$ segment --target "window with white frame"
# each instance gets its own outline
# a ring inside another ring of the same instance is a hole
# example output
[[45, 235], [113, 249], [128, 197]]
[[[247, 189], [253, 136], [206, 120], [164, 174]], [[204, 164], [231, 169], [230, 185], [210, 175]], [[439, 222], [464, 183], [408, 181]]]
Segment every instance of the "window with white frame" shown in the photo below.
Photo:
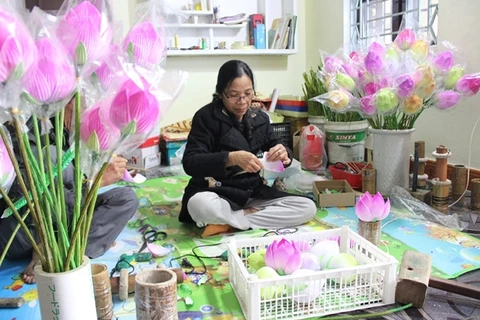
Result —
[[407, 27], [416, 28], [424, 34], [433, 43], [437, 43], [437, 34], [438, 0], [349, 0], [350, 4], [350, 44], [353, 50], [359, 46], [368, 44], [374, 39], [380, 39], [386, 44], [392, 42], [395, 38], [402, 24], [402, 20], [406, 17], [405, 22]]

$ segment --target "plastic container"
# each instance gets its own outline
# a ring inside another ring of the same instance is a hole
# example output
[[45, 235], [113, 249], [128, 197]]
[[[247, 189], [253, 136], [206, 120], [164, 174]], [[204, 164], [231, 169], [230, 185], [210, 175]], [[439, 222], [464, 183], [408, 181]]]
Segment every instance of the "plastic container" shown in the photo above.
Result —
[[291, 132], [291, 126], [290, 122], [284, 122], [280, 123], [273, 123], [271, 124], [274, 132], [276, 133], [279, 138], [281, 138], [283, 143], [291, 149], [292, 149], [293, 145], [292, 140], [293, 138]]
[[324, 157], [325, 153], [324, 148], [324, 134], [319, 128], [314, 125], [307, 125], [304, 129], [301, 135], [300, 142], [300, 147], [299, 151], [300, 161], [303, 169], [310, 171], [322, 171], [326, 165], [326, 160], [324, 163]]
[[[335, 180], [346, 180], [350, 185], [353, 189], [360, 190], [362, 189], [362, 173], [352, 173], [345, 170], [348, 168], [344, 163], [336, 163], [335, 165], [331, 165], [328, 167], [334, 181]], [[365, 164], [354, 162], [355, 166], [360, 170], [364, 168]]]
[[[252, 320], [283, 319], [303, 319], [319, 317], [331, 314], [388, 305], [395, 302], [396, 272], [398, 261], [350, 229], [345, 227], [317, 232], [292, 234], [280, 236], [243, 239], [239, 240], [232, 239], [228, 244], [229, 280], [240, 304], [245, 317]], [[250, 253], [268, 246], [274, 241], [283, 238], [290, 240], [305, 240], [311, 243], [336, 237], [340, 239], [340, 252], [346, 252], [354, 256], [359, 263], [359, 266], [331, 270], [317, 271], [309, 275], [298, 276], [292, 275], [269, 279], [260, 279], [254, 274], [250, 274], [247, 258]], [[320, 290], [308, 293], [308, 297], [302, 296], [301, 290], [308, 287], [312, 288], [321, 287]], [[276, 288], [273, 296], [262, 294], [262, 289], [271, 289]], [[298, 288], [291, 291], [285, 288]]]

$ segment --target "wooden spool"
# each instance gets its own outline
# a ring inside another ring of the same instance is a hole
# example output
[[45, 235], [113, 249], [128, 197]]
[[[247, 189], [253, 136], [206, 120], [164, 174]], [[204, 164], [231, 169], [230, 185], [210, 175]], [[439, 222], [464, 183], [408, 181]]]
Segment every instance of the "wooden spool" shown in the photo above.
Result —
[[472, 179], [471, 182], [471, 206], [470, 204], [471, 209], [476, 210], [480, 210], [480, 179]]
[[113, 317], [113, 302], [110, 283], [108, 271], [108, 267], [104, 264], [92, 264], [91, 267], [93, 286], [94, 290], [95, 302], [97, 313], [97, 319], [106, 320], [111, 320]]
[[[127, 286], [124, 282], [122, 285], [122, 293], [124, 300], [121, 301], [123, 301], [127, 299], [128, 295], [135, 292], [135, 280], [136, 274], [128, 274], [128, 272], [127, 271], [128, 278], [127, 283], [128, 281], [128, 285]], [[112, 294], [119, 294], [120, 288], [120, 277], [111, 277], [110, 280]], [[182, 268], [171, 268], [169, 269], [176, 273], [177, 277], [177, 284], [179, 284], [183, 283], [184, 279], [184, 272]]]
[[398, 303], [403, 304], [412, 303], [414, 307], [421, 308], [424, 304], [426, 297], [428, 286], [429, 284], [432, 260], [431, 256], [422, 253], [406, 250], [403, 255], [398, 276], [398, 282], [396, 288], [395, 298]]
[[462, 196], [466, 188], [467, 184], [467, 168], [463, 165], [454, 165], [453, 167], [452, 182], [452, 200], [455, 201], [459, 200], [458, 201], [457, 203], [462, 206], [465, 199], [464, 196]]
[[381, 232], [381, 221], [370, 222], [366, 222], [362, 220], [358, 219], [358, 231], [359, 235], [363, 237], [367, 240], [369, 241], [376, 246], [379, 246], [380, 242]]
[[[448, 165], [447, 157], [440, 157], [436, 158], [436, 178], [437, 178], [441, 181], [446, 181], [447, 179], [447, 174], [448, 170], [447, 163]], [[440, 155], [447, 155], [449, 152], [446, 146], [441, 145], [436, 147], [436, 153]]]
[[128, 299], [129, 290], [129, 277], [128, 270], [126, 269], [121, 269], [120, 271], [119, 284], [118, 288], [119, 298], [122, 302]]
[[450, 189], [451, 181], [449, 180], [443, 181], [439, 181], [437, 178], [432, 180], [433, 185], [432, 194], [432, 207], [439, 211], [443, 213], [448, 213], [449, 209], [448, 206]]
[[168, 269], [153, 269], [141, 271], [136, 277], [135, 294], [136, 310], [137, 320], [178, 320], [177, 303], [177, 278], [175, 273]]

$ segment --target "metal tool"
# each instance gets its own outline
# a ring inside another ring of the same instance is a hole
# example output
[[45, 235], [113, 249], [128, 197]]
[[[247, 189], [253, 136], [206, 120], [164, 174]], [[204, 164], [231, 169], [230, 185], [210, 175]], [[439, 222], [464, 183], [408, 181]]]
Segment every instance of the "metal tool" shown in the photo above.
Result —
[[146, 249], [148, 243], [152, 243], [158, 241], [160, 241], [166, 239], [167, 235], [167, 233], [160, 231], [152, 230], [148, 230], [143, 233], [143, 239], [144, 241], [140, 249], [137, 253], [141, 253], [142, 251]]

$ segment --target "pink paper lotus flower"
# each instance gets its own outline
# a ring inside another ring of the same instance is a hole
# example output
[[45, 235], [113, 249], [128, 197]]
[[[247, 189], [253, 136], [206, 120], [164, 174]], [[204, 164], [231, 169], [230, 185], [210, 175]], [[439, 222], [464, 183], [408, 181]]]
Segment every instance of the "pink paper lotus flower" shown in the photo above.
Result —
[[397, 89], [397, 94], [400, 98], [404, 98], [411, 95], [414, 90], [415, 86], [414, 82], [411, 76], [407, 74], [399, 76], [395, 80], [395, 85]]
[[292, 242], [298, 250], [302, 251], [300, 252], [309, 251], [311, 248], [311, 246], [309, 242], [305, 240], [292, 240]]
[[373, 96], [371, 95], [369, 95], [362, 98], [361, 97], [360, 103], [361, 111], [367, 116], [372, 116], [376, 114], [377, 109], [375, 105], [375, 100]]
[[91, 2], [86, 0], [71, 8], [62, 19], [59, 24], [57, 34], [68, 51], [75, 58], [78, 65], [83, 65], [87, 61], [91, 61], [99, 59], [107, 52], [113, 37], [113, 33], [106, 15], [101, 13]]
[[450, 108], [456, 105], [461, 97], [459, 93], [451, 90], [446, 90], [435, 94], [434, 99], [433, 97], [435, 107], [441, 110], [449, 109]]
[[51, 104], [68, 98], [72, 93], [76, 84], [76, 76], [74, 67], [72, 63], [66, 55], [62, 47], [55, 46], [50, 39], [45, 37], [36, 41], [36, 45], [38, 52], [38, 59], [35, 65], [31, 68], [25, 81], [25, 91], [31, 96], [40, 104]]
[[292, 243], [287, 240], [283, 238], [279, 241], [275, 240], [267, 249], [265, 257], [265, 262], [267, 266], [275, 270], [281, 275], [287, 275], [291, 274], [300, 268], [302, 263], [301, 252], [296, 246], [295, 243]]
[[160, 63], [165, 56], [166, 52], [165, 33], [161, 28], [160, 35], [152, 23], [148, 21], [134, 25], [125, 38], [123, 45], [123, 49], [127, 51], [131, 50], [135, 59], [135, 62], [142, 66], [157, 65]]
[[338, 58], [334, 56], [326, 56], [324, 60], [324, 70], [328, 73], [333, 73], [338, 71], [342, 69], [342, 66], [343, 62]]
[[432, 63], [435, 70], [436, 70], [443, 73], [448, 71], [452, 68], [454, 61], [453, 53], [449, 50], [447, 51], [442, 52], [435, 56]]
[[397, 36], [395, 40], [396, 45], [397, 43], [398, 48], [405, 51], [411, 48], [412, 44], [416, 41], [416, 36], [413, 30], [409, 29], [403, 29]]
[[108, 123], [108, 118], [102, 115], [103, 102], [100, 102], [83, 113], [80, 128], [80, 137], [90, 150], [97, 152], [109, 150], [112, 146], [112, 142], [117, 141], [119, 136], [120, 136], [119, 131], [116, 127]]
[[369, 51], [366, 57], [365, 58], [364, 65], [367, 72], [374, 74], [379, 74], [382, 72], [384, 65], [382, 55], [375, 51]]
[[[0, 187], [8, 192], [14, 181], [16, 176], [12, 162], [8, 154], [7, 148], [4, 143], [0, 137]], [[0, 200], [2, 197], [0, 194]]]
[[353, 66], [348, 64], [344, 64], [343, 63], [342, 68], [348, 76], [349, 76], [353, 79], [357, 79], [359, 76], [358, 70]]
[[32, 65], [37, 58], [37, 52], [34, 41], [27, 28], [22, 21], [13, 14], [5, 10], [0, 5], [0, 83], [6, 82], [16, 71], [16, 76], [21, 77]]
[[154, 95], [149, 91], [150, 85], [142, 77], [142, 84], [145, 89], [141, 89], [134, 81], [130, 79], [125, 82], [113, 100], [109, 113], [110, 119], [115, 126], [123, 132], [127, 125], [135, 124], [135, 130], [130, 134], [139, 134], [148, 133], [155, 125], [159, 119], [160, 111], [160, 106], [158, 101]]
[[478, 73], [474, 75], [467, 75], [462, 77], [457, 81], [456, 85], [456, 89], [460, 94], [468, 97], [469, 96], [476, 95], [480, 88], [480, 73]]
[[381, 44], [377, 42], [373, 42], [370, 46], [369, 49], [369, 51], [373, 51], [381, 55], [385, 54], [386, 50], [386, 48]]
[[355, 206], [355, 213], [359, 219], [365, 222], [371, 222], [380, 221], [386, 218], [390, 211], [390, 200], [388, 199], [385, 201], [380, 193], [378, 191], [374, 197], [367, 191], [364, 195], [359, 198]]

